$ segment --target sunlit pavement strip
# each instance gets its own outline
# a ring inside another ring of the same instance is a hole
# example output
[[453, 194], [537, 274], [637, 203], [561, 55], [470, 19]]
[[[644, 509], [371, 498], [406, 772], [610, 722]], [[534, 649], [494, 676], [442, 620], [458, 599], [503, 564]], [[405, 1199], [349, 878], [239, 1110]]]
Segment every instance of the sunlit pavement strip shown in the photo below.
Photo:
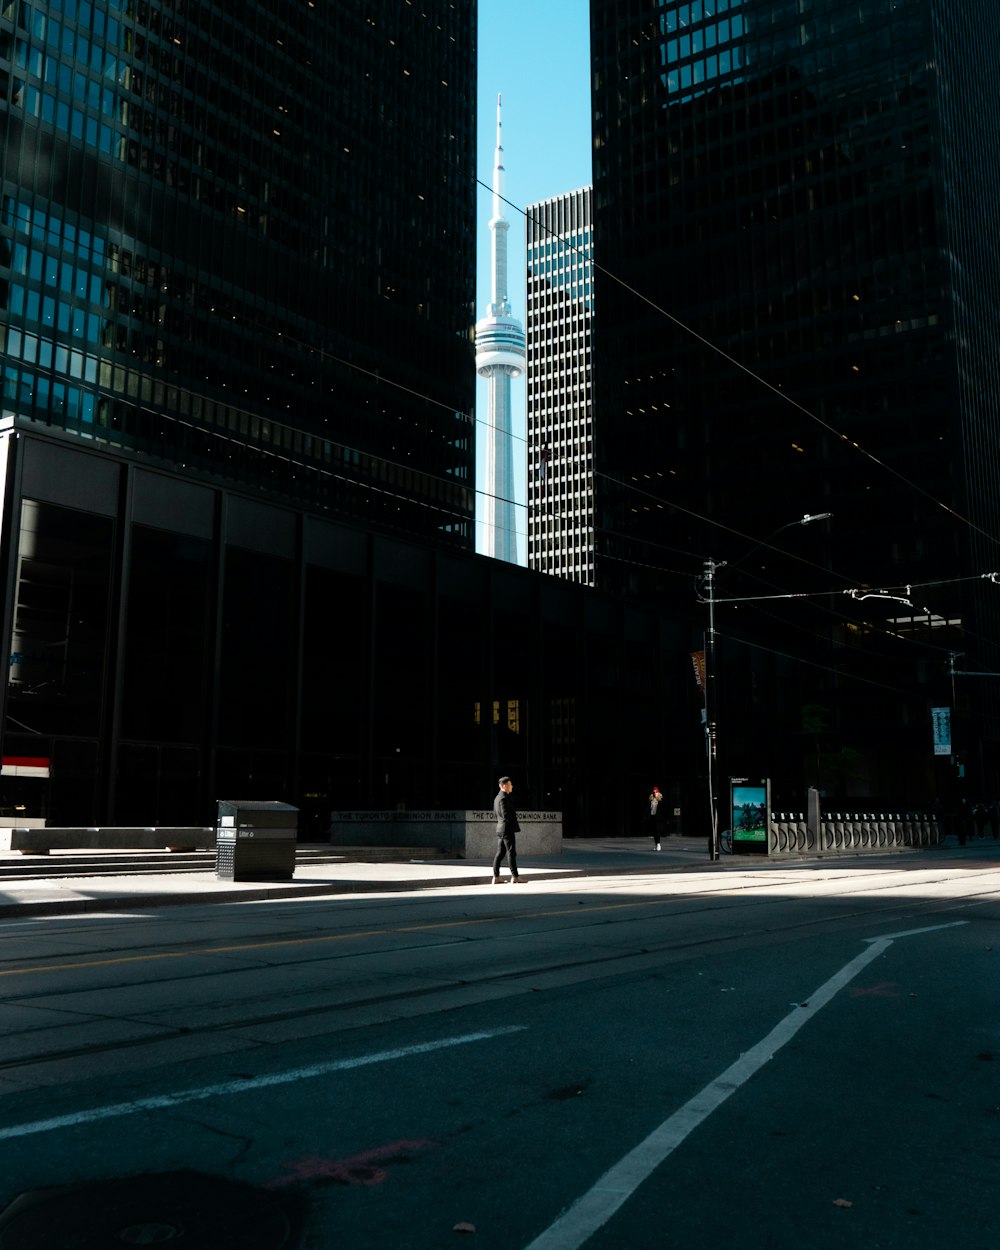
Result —
[[[0, 895], [0, 924], [37, 908], [38, 915], [110, 913], [125, 908], [147, 910], [174, 902], [241, 905], [322, 897], [382, 899], [413, 887], [440, 897], [448, 893], [501, 899], [512, 892], [489, 886], [488, 865], [417, 859], [407, 862], [297, 864], [295, 881], [265, 884], [219, 880], [211, 872], [150, 874], [57, 879], [35, 878], [6, 882]], [[712, 864], [685, 846], [661, 858], [651, 855], [648, 872], [635, 847], [628, 846], [620, 857], [622, 862], [604, 872], [599, 854], [573, 850], [559, 861], [522, 865], [528, 892], [569, 893], [583, 888], [625, 894], [655, 894], [666, 899], [692, 893], [766, 895], [782, 890], [792, 897], [810, 897], [837, 889], [845, 881], [878, 879], [885, 896], [902, 892], [904, 879], [909, 893], [921, 894], [924, 883], [929, 883], [928, 896], [939, 896], [946, 879], [967, 880], [971, 874], [997, 872], [997, 860], [984, 858], [986, 851], [956, 859], [957, 853], [931, 867], [926, 859], [919, 865], [911, 859], [889, 866], [878, 856], [873, 863], [858, 857], [844, 863], [809, 861], [807, 865], [769, 863], [765, 865], [734, 862], [732, 856]]]
[[468, 1034], [386, 1051], [294, 1069], [284, 1072], [150, 1097], [0, 1129], [0, 1140], [19, 1138], [131, 1115], [146, 1111], [171, 1108], [192, 1102], [284, 1085], [385, 1062], [413, 1057], [475, 1042], [490, 1040], [525, 1030], [526, 1026], [511, 1026], [498, 1029]]
[[885, 952], [894, 940], [954, 927], [968, 922], [960, 921], [868, 939], [868, 947], [818, 988], [805, 1003], [796, 1007], [769, 1034], [659, 1126], [650, 1135], [608, 1171], [550, 1227], [527, 1246], [525, 1250], [576, 1250], [603, 1226], [683, 1140], [780, 1050], [806, 1023], [871, 962]]
[[147, 919], [141, 911], [108, 911], [91, 911], [84, 913], [69, 913], [40, 916], [28, 916], [23, 919], [14, 918], [0, 919], [0, 928], [5, 930], [14, 928], [35, 927], [49, 928], [54, 925], [81, 924], [90, 925], [94, 922], [105, 922], [109, 920], [119, 921], [135, 921]]
[[[973, 870], [949, 868], [925, 871], [865, 868], [827, 870], [821, 877], [813, 870], [786, 870], [755, 873], [730, 871], [720, 878], [674, 873], [665, 878], [634, 875], [631, 880], [590, 877], [585, 887], [592, 892], [605, 882], [618, 893], [650, 894], [662, 897], [696, 895], [782, 896], [789, 898], [825, 896], [841, 897], [877, 891], [883, 896], [913, 899], [967, 897], [971, 878], [978, 877], [990, 883], [983, 888], [991, 893], [1000, 892], [996, 867], [992, 865]], [[574, 890], [582, 883], [561, 881], [545, 883], [548, 890]]]

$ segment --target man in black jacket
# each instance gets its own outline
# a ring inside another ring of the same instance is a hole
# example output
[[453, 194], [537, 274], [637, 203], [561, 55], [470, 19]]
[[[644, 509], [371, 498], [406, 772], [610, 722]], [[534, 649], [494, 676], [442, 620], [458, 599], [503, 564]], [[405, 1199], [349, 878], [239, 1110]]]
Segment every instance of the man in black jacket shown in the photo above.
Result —
[[516, 853], [516, 835], [520, 830], [514, 803], [511, 794], [514, 785], [508, 776], [502, 776], [499, 780], [499, 791], [494, 802], [494, 810], [497, 820], [498, 849], [493, 864], [492, 884], [500, 884], [500, 868], [505, 856], [509, 856], [511, 883], [520, 883], [521, 879], [518, 875]]

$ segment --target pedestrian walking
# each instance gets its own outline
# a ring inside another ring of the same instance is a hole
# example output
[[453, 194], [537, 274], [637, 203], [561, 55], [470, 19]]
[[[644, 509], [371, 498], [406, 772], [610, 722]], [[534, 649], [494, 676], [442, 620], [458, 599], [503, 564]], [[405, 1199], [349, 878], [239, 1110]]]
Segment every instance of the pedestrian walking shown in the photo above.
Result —
[[650, 794], [647, 799], [648, 809], [645, 821], [648, 833], [652, 838], [655, 851], [661, 851], [661, 832], [666, 815], [665, 800], [658, 786], [654, 785]]
[[508, 857], [512, 883], [522, 883], [518, 873], [516, 851], [516, 835], [520, 830], [515, 805], [511, 796], [513, 784], [509, 776], [501, 776], [499, 780], [499, 790], [494, 802], [494, 810], [497, 820], [496, 830], [498, 839], [498, 849], [493, 863], [492, 884], [499, 884], [501, 879], [499, 875], [504, 858]]

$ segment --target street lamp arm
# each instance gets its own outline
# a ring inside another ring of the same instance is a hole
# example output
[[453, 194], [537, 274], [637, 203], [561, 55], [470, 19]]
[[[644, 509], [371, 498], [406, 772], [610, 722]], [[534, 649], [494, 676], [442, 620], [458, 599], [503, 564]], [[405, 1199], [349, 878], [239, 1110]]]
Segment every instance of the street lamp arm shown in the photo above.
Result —
[[[828, 519], [834, 516], [832, 512], [827, 511], [816, 514], [806, 513], [799, 519], [788, 522], [778, 527], [764, 539], [759, 541], [729, 567], [735, 567], [742, 564], [761, 548], [769, 546], [772, 539], [785, 530], [797, 526], [805, 526], [814, 522]], [[720, 569], [726, 562], [716, 562], [715, 567]]]
[[[949, 655], [949, 661], [948, 674], [953, 679], [956, 677], [988, 677], [993, 678], [1000, 677], [1000, 672], [964, 670], [960, 670], [956, 668], [956, 661], [965, 657], [965, 653], [951, 652]], [[982, 575], [995, 581], [996, 575]]]

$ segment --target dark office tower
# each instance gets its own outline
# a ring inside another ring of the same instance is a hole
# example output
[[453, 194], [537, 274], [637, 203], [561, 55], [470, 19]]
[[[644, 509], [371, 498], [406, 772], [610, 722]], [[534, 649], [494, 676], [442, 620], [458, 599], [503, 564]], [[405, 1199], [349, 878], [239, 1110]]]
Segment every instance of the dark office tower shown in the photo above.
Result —
[[593, 301], [591, 188], [587, 187], [534, 204], [526, 208], [527, 280], [527, 321], [528, 567], [590, 585], [594, 583], [593, 486], [593, 413], [591, 391], [591, 328]]
[[[32, 819], [73, 826], [203, 824], [220, 796], [260, 796], [311, 805], [320, 832], [333, 805], [416, 802], [410, 778], [427, 774], [438, 681], [427, 675], [429, 566], [436, 558], [474, 559], [474, 109], [476, 4], [442, 0], [0, 0], [0, 646], [9, 658], [0, 688], [0, 821]], [[471, 719], [471, 692], [454, 713]]]
[[[804, 775], [830, 792], [915, 794], [931, 780], [938, 794], [967, 763], [971, 798], [996, 791], [996, 680], [948, 681], [948, 651], [965, 652], [960, 669], [998, 672], [998, 588], [978, 576], [996, 569], [1000, 552], [1000, 284], [997, 152], [1000, 109], [1000, 7], [986, 0], [958, 5], [942, 0], [592, 0], [596, 297], [595, 332], [598, 582], [695, 602], [690, 581], [677, 575], [724, 559], [713, 586], [717, 598], [829, 590], [825, 615], [777, 603], [718, 607], [723, 632], [756, 630], [756, 645], [730, 661], [754, 682], [745, 713], [729, 715], [730, 768], [772, 768], [781, 750], [840, 763]], [[767, 742], [771, 706], [788, 694], [773, 671], [779, 651], [809, 656], [798, 677], [807, 714]], [[953, 704], [956, 728], [951, 754], [933, 770], [930, 709]], [[833, 592], [903, 587], [882, 603]], [[829, 524], [803, 529], [789, 523], [823, 511], [835, 514]]]
[[474, 487], [472, 325], [474, 318], [474, 151], [475, 5], [437, 0], [386, 3], [242, 0], [1, 0], [0, 79], [2, 86], [0, 240], [4, 413], [267, 491], [319, 510], [471, 547]]

